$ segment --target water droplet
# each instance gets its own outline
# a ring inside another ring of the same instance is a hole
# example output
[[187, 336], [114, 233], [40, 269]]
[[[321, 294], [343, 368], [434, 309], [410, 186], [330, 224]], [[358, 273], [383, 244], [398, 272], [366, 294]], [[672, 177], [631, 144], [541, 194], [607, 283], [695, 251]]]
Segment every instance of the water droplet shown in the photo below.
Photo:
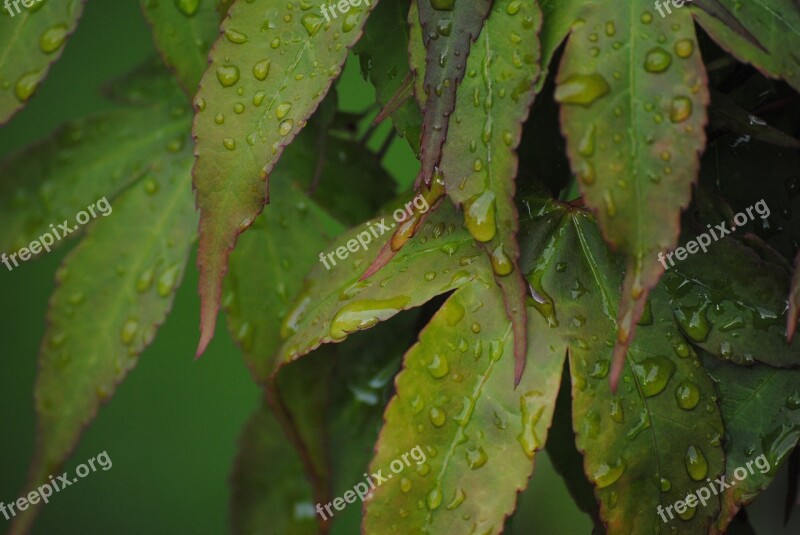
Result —
[[681, 39], [676, 42], [674, 49], [677, 56], [683, 59], [690, 57], [692, 55], [694, 48], [694, 42], [689, 39]]
[[453, 11], [455, 3], [455, 0], [430, 0], [430, 4], [433, 9], [444, 11]]
[[532, 459], [535, 453], [543, 445], [536, 431], [536, 427], [546, 407], [542, 400], [541, 394], [537, 392], [529, 392], [520, 397], [520, 403], [522, 430], [517, 438], [525, 453], [528, 457]]
[[702, 451], [694, 446], [690, 446], [687, 451], [684, 458], [684, 462], [688, 475], [695, 481], [701, 481], [706, 477], [708, 470], [708, 463]]
[[445, 424], [446, 420], [446, 414], [441, 408], [437, 407], [432, 407], [429, 412], [429, 417], [432, 424], [437, 428], [441, 427]]
[[139, 322], [133, 319], [128, 319], [121, 329], [120, 336], [121, 342], [125, 345], [131, 345], [137, 332], [139, 329]]
[[624, 409], [622, 404], [619, 398], [615, 398], [611, 400], [610, 406], [609, 415], [614, 422], [619, 423], [624, 423]]
[[449, 367], [448, 362], [446, 356], [441, 355], [437, 353], [433, 357], [431, 361], [427, 366], [427, 369], [431, 376], [438, 379], [445, 377], [449, 372]]
[[474, 470], [478, 469], [484, 466], [488, 460], [488, 456], [485, 451], [482, 447], [479, 446], [474, 448], [470, 448], [465, 451], [465, 456], [469, 467]]
[[181, 274], [181, 264], [176, 264], [165, 270], [159, 278], [157, 285], [157, 292], [162, 297], [168, 297], [172, 292]]
[[495, 274], [500, 277], [509, 275], [514, 269], [514, 264], [505, 252], [505, 251], [502, 245], [498, 245], [490, 254], [491, 263]]
[[679, 407], [685, 410], [690, 410], [695, 408], [699, 402], [701, 397], [699, 387], [691, 381], [683, 381], [676, 387], [675, 394], [676, 399]]
[[369, 328], [381, 321], [387, 319], [402, 310], [409, 302], [409, 297], [396, 297], [388, 300], [371, 300], [357, 301], [344, 306], [336, 314], [331, 322], [330, 329], [330, 336], [335, 340], [343, 340], [348, 334]]
[[656, 395], [663, 391], [676, 369], [675, 363], [663, 356], [655, 356], [643, 359], [641, 363], [633, 364], [633, 370], [637, 377], [642, 392], [645, 397], [651, 397]]
[[188, 17], [195, 15], [198, 10], [199, 6], [200, 0], [174, 0], [175, 5], [181, 13]]
[[446, 507], [447, 510], [453, 510], [460, 506], [466, 499], [466, 495], [462, 488], [458, 487], [455, 492], [453, 499], [450, 501]]
[[598, 489], [606, 488], [618, 481], [623, 474], [626, 467], [624, 461], [620, 458], [613, 462], [600, 464], [592, 473], [592, 477]]
[[555, 92], [555, 101], [566, 104], [576, 104], [586, 106], [592, 105], [595, 101], [609, 93], [610, 87], [604, 77], [598, 73], [594, 73], [590, 75], [578, 74], [571, 75], [558, 85]]
[[226, 37], [231, 43], [238, 44], [242, 44], [247, 42], [248, 40], [247, 36], [244, 34], [235, 30], [227, 28], [224, 33]]
[[137, 280], [136, 284], [136, 288], [139, 293], [143, 292], [149, 289], [152, 285], [154, 278], [154, 268], [150, 268], [141, 273]]
[[473, 197], [464, 203], [464, 216], [466, 225], [471, 234], [476, 240], [484, 243], [492, 240], [496, 234], [495, 207], [495, 196], [492, 191], [488, 190]]
[[293, 128], [294, 122], [292, 119], [287, 119], [282, 121], [279, 126], [278, 131], [281, 136], [285, 136], [289, 134]]
[[681, 96], [673, 99], [672, 101], [670, 113], [670, 120], [674, 123], [680, 123], [686, 121], [691, 116], [693, 107], [692, 102], [688, 97]]
[[706, 341], [711, 329], [711, 325], [707, 317], [707, 302], [699, 306], [680, 305], [675, 312], [676, 319], [682, 331], [693, 341], [699, 343]]
[[38, 87], [41, 77], [41, 71], [35, 71], [24, 74], [20, 77], [15, 86], [15, 96], [22, 102], [28, 101], [35, 92]]
[[661, 47], [655, 47], [649, 51], [646, 56], [644, 66], [645, 70], [652, 73], [660, 73], [666, 71], [670, 66], [672, 62], [672, 57], [670, 53]]
[[426, 504], [429, 510], [433, 510], [437, 509], [440, 505], [443, 498], [441, 490], [439, 488], [435, 488], [429, 492], [426, 498]]
[[412, 483], [411, 482], [408, 478], [404, 477], [402, 477], [400, 481], [400, 488], [403, 493], [406, 493], [410, 491], [412, 487]]
[[48, 54], [58, 51], [62, 47], [66, 39], [68, 32], [68, 26], [65, 24], [57, 24], [49, 28], [41, 35], [39, 43], [41, 51]]
[[277, 106], [276, 111], [276, 116], [278, 120], [284, 119], [292, 108], [292, 104], [289, 102], [284, 102]]
[[239, 80], [240, 76], [240, 72], [238, 67], [234, 65], [220, 65], [216, 71], [216, 75], [219, 82], [223, 87], [230, 87], [236, 84]]
[[253, 67], [252, 71], [254, 76], [257, 80], [261, 81], [265, 80], [269, 73], [271, 62], [269, 59], [265, 59], [256, 63]]
[[554, 301], [543, 288], [541, 280], [544, 274], [543, 270], [535, 271], [524, 275], [529, 285], [530, 296], [526, 298], [526, 304], [533, 306], [545, 319], [549, 327], [553, 328], [559, 326], [559, 322], [557, 318]]

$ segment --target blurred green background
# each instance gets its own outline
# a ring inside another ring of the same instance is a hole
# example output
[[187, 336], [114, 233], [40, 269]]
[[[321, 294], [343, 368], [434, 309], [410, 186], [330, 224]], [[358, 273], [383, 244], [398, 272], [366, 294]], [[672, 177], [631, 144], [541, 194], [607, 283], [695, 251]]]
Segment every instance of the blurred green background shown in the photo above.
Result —
[[[228, 479], [240, 430], [258, 403], [258, 392], [220, 320], [216, 338], [201, 361], [192, 359], [198, 338], [199, 299], [196, 292], [197, 276], [193, 258], [173, 311], [151, 347], [85, 435], [66, 470], [73, 471], [77, 465], [105, 450], [113, 462], [113, 469], [95, 473], [55, 495], [43, 509], [33, 533], [127, 534], [164, 533], [220, 534], [228, 532]], [[31, 104], [0, 130], [0, 158], [46, 135], [65, 120], [113, 107], [99, 97], [99, 88], [106, 80], [121, 75], [155, 52], [137, 1], [90, 1], [78, 30]], [[0, 501], [7, 503], [19, 498], [33, 446], [35, 425], [32, 396], [38, 347], [44, 331], [44, 318], [56, 268], [73, 244], [11, 271], [0, 270], [0, 323], [4, 332], [0, 368]], [[574, 506], [560, 478], [555, 474], [545, 454], [540, 455], [530, 489], [523, 497], [512, 531], [516, 534], [589, 534], [590, 520]], [[351, 61], [339, 86], [339, 97], [348, 111], [362, 111], [373, 99], [372, 90], [361, 80], [356, 61]], [[756, 505], [756, 516], [770, 523], [764, 534], [780, 533], [785, 478], [781, 478]], [[408, 184], [416, 172], [416, 162], [402, 139], [397, 141], [384, 161], [401, 183]], [[8, 522], [0, 515], [0, 531], [6, 531]]]

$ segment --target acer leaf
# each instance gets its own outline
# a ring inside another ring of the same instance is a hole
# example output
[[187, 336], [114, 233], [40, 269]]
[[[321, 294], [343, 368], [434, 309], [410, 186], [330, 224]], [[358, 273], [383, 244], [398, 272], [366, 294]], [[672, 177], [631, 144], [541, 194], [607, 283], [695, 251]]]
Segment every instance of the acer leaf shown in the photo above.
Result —
[[53, 1], [32, 3], [30, 7], [6, 4], [0, 16], [0, 125], [5, 123], [30, 100], [48, 73], [51, 65], [60, 57], [67, 39], [73, 33], [82, 14], [85, 0]]
[[[421, 115], [418, 103], [412, 98], [412, 92], [403, 89], [407, 83], [406, 78], [413, 76], [410, 70], [407, 52], [408, 42], [408, 27], [405, 22], [409, 10], [410, 0], [390, 0], [379, 3], [374, 10], [365, 28], [363, 37], [354, 49], [359, 57], [362, 72], [371, 82], [375, 88], [377, 102], [382, 108], [391, 105], [395, 107], [391, 115], [395, 128], [400, 135], [405, 138], [416, 154], [420, 151]], [[396, 96], [401, 101], [392, 102]], [[392, 39], [386, 39], [387, 35], [392, 35]]]
[[[369, 467], [372, 474], [381, 470], [388, 480], [373, 490], [367, 501], [363, 529], [364, 533], [435, 533], [440, 534], [501, 533], [505, 518], [515, 509], [517, 493], [525, 488], [532, 471], [536, 453], [544, 446], [560, 383], [565, 352], [547, 347], [549, 328], [540, 322], [530, 336], [542, 342], [528, 357], [537, 373], [527, 373], [516, 390], [509, 387], [514, 376], [513, 335], [510, 321], [497, 311], [503, 308], [501, 292], [495, 285], [476, 279], [455, 291], [421, 333], [419, 342], [406, 353], [403, 370], [396, 378], [396, 395], [387, 408], [375, 458]], [[402, 455], [412, 451], [414, 462], [403, 464]], [[405, 469], [397, 470], [397, 462]]]
[[[580, 211], [551, 204], [535, 211], [533, 220], [521, 225], [522, 266], [538, 299], [528, 299], [539, 312], [529, 314], [529, 323], [558, 337], [531, 345], [569, 353], [569, 367], [572, 379], [572, 414], [577, 448], [583, 455], [584, 469], [600, 505], [600, 517], [610, 535], [650, 532], [655, 523], [662, 525], [656, 510], [684, 497], [698, 482], [723, 472], [724, 459], [719, 440], [723, 432], [720, 414], [713, 400], [715, 393], [712, 383], [699, 367], [698, 358], [680, 358], [672, 345], [684, 345], [661, 286], [651, 294], [651, 312], [639, 328], [639, 334], [626, 353], [626, 364], [618, 392], [612, 394], [607, 385], [616, 328], [614, 315], [622, 276], [621, 261], [609, 254], [594, 220]], [[694, 533], [706, 530], [719, 508], [718, 499], [671, 524]]]
[[699, 51], [689, 10], [677, 10], [666, 19], [642, 9], [639, 3], [620, 0], [609, 3], [591, 2], [583, 14], [586, 23], [574, 27], [566, 47], [556, 81], [555, 99], [562, 104], [561, 121], [573, 172], [578, 176], [586, 204], [595, 211], [606, 240], [625, 254], [628, 260], [618, 316], [619, 327], [611, 383], [616, 386], [625, 354], [645, 305], [649, 291], [656, 284], [664, 270], [657, 258], [658, 252], [671, 250], [678, 240], [680, 211], [688, 205], [699, 167], [699, 155], [705, 146], [706, 107], [709, 101], [705, 70]]
[[[389, 235], [382, 235], [377, 242], [373, 240], [366, 252], [361, 248], [327, 270], [321, 265], [316, 266], [308, 277], [306, 285], [281, 327], [281, 335], [284, 341], [279, 358], [286, 363], [306, 354], [323, 343], [340, 342], [352, 333], [369, 328], [405, 310], [424, 304], [433, 297], [460, 287], [473, 278], [480, 268], [485, 268], [488, 263], [468, 233], [461, 228], [460, 220], [452, 206], [444, 205], [422, 225], [421, 231], [411, 239], [401, 253], [393, 258], [381, 271], [365, 280], [359, 280], [364, 267], [370, 264]], [[328, 247], [332, 252], [371, 228], [379, 228], [386, 218], [381, 218], [346, 233]], [[443, 266], [442, 261], [451, 257], [451, 266]]]
[[[453, 115], [455, 121], [450, 127], [442, 153], [440, 168], [448, 195], [463, 210], [466, 226], [475, 239], [482, 243], [490, 257], [498, 285], [503, 291], [506, 312], [513, 325], [514, 351], [516, 364], [515, 385], [519, 381], [525, 366], [526, 342], [525, 283], [518, 267], [519, 247], [517, 243], [518, 217], [514, 200], [518, 161], [515, 150], [520, 142], [522, 126], [527, 118], [535, 96], [533, 86], [540, 73], [538, 31], [543, 19], [535, 1], [496, 0], [481, 33], [473, 46], [466, 67], [467, 74], [461, 85]], [[469, 147], [470, 154], [465, 156], [463, 147]]]
[[[137, 358], [150, 343], [169, 312], [175, 292], [180, 284], [194, 239], [197, 220], [193, 206], [189, 182], [192, 161], [187, 134], [185, 148], [177, 154], [166, 153], [151, 164], [144, 178], [115, 200], [110, 213], [92, 224], [85, 238], [68, 256], [56, 276], [58, 286], [51, 300], [47, 317], [48, 327], [41, 347], [35, 395], [38, 420], [37, 445], [25, 494], [47, 481], [48, 475], [56, 472], [74, 448], [82, 432], [94, 419], [102, 403], [107, 402], [126, 375], [137, 364]], [[32, 507], [15, 517], [11, 531], [13, 535], [26, 533], [37, 508]], [[74, 322], [75, 315], [80, 315], [84, 321]]]
[[194, 96], [199, 82], [208, 65], [207, 58], [211, 46], [218, 36], [221, 17], [218, 8], [219, 0], [191, 1], [140, 0], [141, 8], [152, 29], [154, 42], [166, 65], [175, 71], [176, 77], [190, 98]]
[[[755, 237], [741, 239], [727, 236], [711, 245], [708, 253], [691, 255], [668, 270], [664, 279], [678, 323], [683, 333], [696, 345], [721, 358], [744, 366], [759, 362], [778, 367], [800, 367], [799, 343], [787, 344], [784, 335], [786, 322], [786, 297], [790, 291], [789, 274], [784, 266], [761, 256], [757, 248], [760, 244]], [[719, 276], [718, 266], [736, 262], [737, 269], [730, 272], [723, 278]]]
[[800, 10], [793, 0], [762, 0], [755, 2], [742, 2], [735, 0], [717, 0], [762, 45], [761, 49], [743, 35], [716, 17], [698, 8], [692, 8], [695, 18], [719, 45], [741, 61], [751, 64], [766, 76], [783, 79], [796, 89], [800, 90], [800, 62], [795, 53], [800, 43]]
[[[26, 246], [46, 232], [65, 221], [75, 230], [66, 236], [70, 238], [81, 234], [85, 227], [75, 224], [75, 215], [97, 200], [106, 197], [113, 205], [118, 194], [145, 173], [154, 155], [181, 149], [186, 143], [186, 133], [189, 127], [189, 119], [185, 106], [182, 113], [176, 113], [174, 108], [163, 103], [144, 111], [140, 108], [126, 108], [75, 120], [63, 126], [50, 137], [32, 145], [0, 164], [0, 228], [0, 251], [11, 252]], [[60, 239], [52, 247], [57, 248], [64, 242]]]
[[[777, 474], [779, 466], [785, 462], [800, 437], [800, 399], [797, 388], [800, 370], [785, 371], [760, 364], [746, 368], [722, 361], [703, 352], [702, 357], [703, 366], [715, 381], [720, 394], [720, 407], [726, 431], [725, 451], [726, 455], [726, 481], [736, 483], [725, 489], [720, 489], [722, 496], [722, 509], [720, 517], [711, 533], [722, 533], [741, 507], [752, 502], [756, 496], [769, 485]], [[769, 422], [767, 429], [760, 429], [761, 422]], [[747, 470], [747, 477], [741, 479], [741, 470]], [[763, 454], [765, 459], [758, 459]]]
[[313, 499], [309, 484], [304, 480], [303, 467], [291, 445], [282, 435], [280, 428], [267, 407], [262, 407], [253, 414], [245, 426], [239, 441], [238, 454], [231, 478], [232, 491], [231, 502], [232, 534], [237, 535], [249, 535], [261, 533], [283, 533], [297, 535], [314, 535], [318, 533], [317, 524], [306, 511]]
[[[417, 187], [422, 183], [431, 186], [435, 168], [442, 157], [442, 147], [447, 137], [450, 118], [456, 104], [456, 91], [465, 74], [465, 67], [472, 43], [478, 36], [491, 7], [493, 0], [447, 1], [415, 0], [426, 54], [424, 74], [424, 104], [421, 99], [423, 118], [421, 141], [421, 169], [417, 178]], [[421, 65], [412, 65], [420, 77]], [[412, 61], [420, 55], [411, 53]], [[419, 43], [412, 38], [411, 47]]]
[[568, 36], [572, 25], [577, 21], [579, 13], [587, 8], [587, 4], [577, 0], [538, 0], [544, 21], [539, 35], [541, 43], [541, 65], [542, 73], [536, 84], [536, 92], [539, 93], [547, 80], [551, 65], [557, 50]]
[[[280, 326], [302, 288], [303, 280], [298, 276], [320, 263], [319, 253], [329, 250], [329, 243], [344, 230], [343, 223], [353, 223], [374, 212], [378, 205], [388, 200], [390, 192], [379, 186], [371, 188], [369, 197], [355, 194], [368, 179], [388, 186], [392, 180], [380, 167], [371, 153], [365, 153], [357, 144], [332, 137], [325, 144], [320, 187], [314, 199], [308, 197], [304, 190], [317, 165], [315, 150], [316, 133], [306, 129], [288, 149], [272, 174], [276, 179], [273, 188], [274, 206], [262, 213], [248, 232], [241, 237], [239, 244], [231, 256], [231, 270], [226, 282], [225, 305], [232, 337], [237, 341], [256, 381], [266, 383], [276, 363], [274, 358], [280, 345]], [[262, 268], [252, 269], [254, 262]]]
[[222, 26], [223, 35], [217, 40], [211, 53], [211, 65], [202, 78], [195, 102], [196, 112], [194, 127], [196, 163], [193, 172], [197, 203], [200, 213], [198, 265], [200, 273], [199, 292], [201, 296], [201, 334], [197, 355], [201, 355], [214, 334], [223, 278], [238, 235], [250, 226], [267, 201], [266, 181], [283, 150], [304, 126], [340, 72], [350, 47], [358, 40], [370, 9], [376, 5], [355, 7], [344, 17], [327, 22], [316, 10], [304, 9], [293, 11], [295, 4], [282, 4], [279, 9], [265, 11], [259, 3], [236, 0]]

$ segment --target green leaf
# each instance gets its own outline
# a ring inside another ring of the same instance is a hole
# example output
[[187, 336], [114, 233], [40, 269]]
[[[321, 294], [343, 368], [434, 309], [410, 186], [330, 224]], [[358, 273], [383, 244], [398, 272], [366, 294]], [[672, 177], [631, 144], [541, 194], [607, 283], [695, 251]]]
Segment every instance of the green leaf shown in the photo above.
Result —
[[697, 8], [692, 8], [695, 18], [719, 45], [741, 61], [751, 64], [768, 77], [783, 79], [796, 89], [800, 91], [800, 61], [795, 53], [800, 45], [800, 11], [792, 0], [761, 0], [754, 2], [743, 2], [736, 0], [717, 0], [731, 12], [742, 25], [754, 35], [766, 50], [761, 50], [748, 40], [716, 18]]
[[[410, 0], [389, 0], [378, 4], [365, 28], [363, 37], [354, 49], [360, 60], [362, 73], [371, 81], [376, 91], [376, 100], [381, 107], [385, 107], [403, 86], [406, 77], [413, 76], [410, 70], [407, 50], [409, 38], [409, 32], [406, 17], [409, 11]], [[412, 97], [409, 91], [401, 106], [391, 114], [395, 128], [400, 135], [405, 138], [416, 153], [420, 151], [421, 113], [418, 103]], [[386, 39], [389, 34], [392, 38]]]
[[74, 31], [83, 10], [85, 0], [72, 1], [47, 1], [43, 3], [38, 2], [27, 8], [17, 2], [16, 6], [6, 3], [0, 16], [0, 125], [4, 124], [19, 110], [26, 105], [48, 73], [50, 66], [60, 57], [67, 39]]
[[[345, 260], [326, 257], [329, 270], [321, 262], [308, 276], [305, 288], [281, 327], [281, 334], [284, 342], [279, 359], [288, 362], [306, 354], [324, 343], [341, 342], [351, 333], [368, 328], [395, 315], [401, 311], [422, 305], [435, 296], [448, 292], [465, 284], [479, 272], [488, 269], [488, 262], [469, 234], [461, 228], [460, 219], [451, 206], [445, 205], [428, 218], [417, 235], [412, 238], [400, 254], [396, 256], [380, 271], [365, 280], [360, 280], [364, 267], [371, 264], [390, 234], [381, 234], [382, 225], [393, 225], [389, 217], [367, 222], [364, 226], [349, 231], [336, 240], [323, 254], [346, 250], [349, 242], [357, 252], [350, 252]], [[359, 234], [364, 241], [371, 240], [365, 252], [357, 240]], [[379, 235], [376, 242], [370, 235], [372, 230]]]
[[[752, 502], [758, 494], [770, 484], [800, 439], [800, 371], [778, 369], [763, 365], [757, 365], [747, 368], [728, 363], [702, 352], [703, 366], [716, 382], [720, 395], [720, 406], [726, 433], [725, 449], [726, 457], [726, 481], [731, 485], [729, 489], [718, 489], [722, 495], [722, 510], [713, 533], [723, 533], [740, 508]], [[747, 471], [747, 476], [742, 478], [742, 469]]]
[[[145, 173], [154, 155], [179, 150], [187, 143], [186, 133], [189, 128], [188, 110], [161, 105], [153, 108], [130, 108], [107, 112], [73, 121], [63, 126], [52, 136], [28, 147], [0, 164], [0, 229], [0, 250], [10, 253], [24, 247], [66, 220], [74, 228], [76, 214], [97, 200], [105, 197], [113, 204], [117, 195]], [[82, 234], [83, 227], [78, 225], [77, 230], [66, 236], [70, 238]], [[63, 242], [59, 239], [52, 248], [60, 246]]]
[[678, 240], [680, 211], [689, 204], [692, 186], [699, 170], [699, 155], [705, 146], [706, 107], [709, 101], [706, 77], [689, 10], [677, 10], [667, 19], [651, 13], [637, 2], [618, 0], [613, 5], [594, 3], [582, 15], [586, 21], [572, 30], [557, 77], [555, 97], [562, 105], [561, 119], [573, 172], [579, 177], [586, 204], [596, 211], [605, 238], [628, 257], [627, 269], [618, 316], [619, 330], [611, 381], [615, 384], [629, 343], [644, 309], [647, 296], [663, 272], [656, 254], [671, 249]]
[[[482, 243], [490, 257], [497, 282], [503, 290], [506, 311], [513, 324], [516, 367], [515, 382], [519, 380], [525, 365], [526, 344], [525, 283], [518, 267], [519, 247], [516, 239], [518, 216], [514, 199], [518, 160], [515, 150], [520, 142], [523, 124], [527, 118], [535, 96], [533, 86], [540, 73], [538, 31], [542, 22], [541, 12], [534, 1], [496, 0], [481, 32], [473, 46], [466, 65], [467, 74], [458, 93], [451, 126], [442, 153], [440, 167], [448, 194], [455, 204], [463, 209], [466, 226], [475, 239]], [[464, 147], [469, 147], [470, 153], [465, 155]]]
[[278, 533], [290, 535], [313, 535], [318, 533], [310, 484], [304, 478], [302, 464], [267, 407], [263, 407], [254, 413], [245, 426], [239, 441], [239, 448], [231, 479], [232, 490], [231, 501], [232, 533], [236, 535], [265, 535], [269, 533]]
[[586, 9], [587, 4], [578, 0], [538, 0], [541, 9], [544, 21], [539, 35], [541, 43], [541, 68], [543, 73], [539, 78], [536, 85], [536, 92], [539, 93], [548, 79], [552, 61], [558, 49], [567, 37], [573, 24], [577, 21], [580, 12]]
[[[219, 0], [139, 0], [145, 16], [152, 29], [154, 42], [165, 63], [175, 71], [178, 80], [190, 98], [195, 94], [199, 82], [208, 65], [207, 58], [212, 44], [218, 37], [221, 17], [217, 7]], [[233, 40], [239, 36], [228, 36]]]
[[[415, 0], [426, 53], [425, 65], [412, 64], [412, 68], [423, 81], [424, 99], [419, 92], [417, 96], [422, 106], [423, 120], [421, 139], [421, 158], [422, 166], [417, 179], [417, 184], [431, 185], [435, 168], [440, 162], [443, 145], [448, 135], [449, 119], [456, 106], [456, 91], [465, 74], [465, 67], [472, 43], [478, 36], [491, 7], [493, 0], [473, 0], [469, 2]], [[419, 53], [411, 52], [412, 61], [419, 58]], [[418, 46], [419, 42], [412, 37], [411, 47]]]
[[[722, 472], [724, 462], [720, 441], [723, 431], [721, 417], [713, 399], [716, 391], [696, 358], [680, 358], [673, 346], [683, 343], [661, 287], [655, 289], [650, 299], [652, 310], [627, 352], [622, 384], [614, 395], [607, 383], [615, 337], [614, 313], [622, 274], [619, 259], [610, 255], [593, 219], [574, 209], [549, 206], [539, 211], [532, 224], [524, 223], [520, 240], [523, 250], [522, 262], [535, 297], [529, 300], [541, 313], [529, 315], [530, 329], [549, 330], [559, 338], [535, 343], [555, 351], [569, 352], [573, 402], [572, 410], [577, 449], [583, 453], [585, 472], [594, 486], [602, 520], [610, 534], [649, 533], [662, 523], [657, 514], [657, 506], [667, 506], [684, 497], [699, 482]], [[694, 512], [690, 520], [673, 520], [671, 525], [695, 534], [707, 528], [719, 507], [718, 501]], [[687, 457], [695, 458], [704, 460], [687, 465]]]
[[565, 353], [554, 348], [547, 349], [550, 328], [539, 323], [529, 334], [542, 342], [528, 357], [537, 373], [526, 373], [516, 391], [510, 387], [514, 374], [513, 342], [511, 324], [498, 310], [502, 308], [502, 294], [496, 286], [476, 279], [457, 290], [442, 307], [422, 332], [418, 343], [406, 354], [403, 371], [396, 378], [397, 395], [389, 404], [370, 473], [390, 478], [374, 490], [367, 502], [363, 531], [367, 533], [422, 533], [453, 534], [501, 532], [505, 518], [515, 509], [517, 493], [524, 489], [532, 472], [536, 452], [543, 448], [558, 393]]
[[[677, 321], [683, 333], [697, 346], [720, 358], [747, 365], [759, 362], [779, 367], [799, 367], [798, 350], [800, 341], [789, 345], [785, 341], [786, 309], [786, 298], [790, 291], [789, 275], [784, 266], [760, 255], [757, 247], [764, 246], [754, 237], [741, 239], [726, 237], [713, 243], [705, 255], [701, 251], [675, 263], [665, 274], [664, 281], [669, 292]], [[736, 269], [720, 277], [719, 265], [735, 265]]]
[[[82, 432], [93, 420], [102, 404], [112, 396], [117, 386], [137, 363], [137, 358], [152, 341], [171, 308], [173, 297], [181, 281], [194, 239], [197, 221], [189, 185], [192, 160], [187, 138], [184, 151], [174, 155], [166, 154], [152, 163], [145, 178], [134, 185], [114, 202], [110, 213], [92, 224], [85, 239], [69, 254], [56, 276], [58, 286], [51, 299], [47, 320], [48, 327], [41, 348], [35, 395], [38, 420], [37, 446], [25, 494], [48, 480], [47, 475], [56, 473], [75, 446]], [[11, 534], [26, 533], [36, 508], [31, 508], [15, 518]]]
[[197, 202], [201, 214], [198, 265], [200, 272], [199, 292], [201, 296], [201, 336], [197, 354], [202, 354], [214, 333], [223, 278], [238, 235], [250, 227], [267, 200], [266, 181], [283, 150], [304, 126], [340, 73], [349, 49], [358, 39], [371, 7], [354, 7], [346, 16], [327, 22], [311, 4], [307, 4], [264, 11], [262, 5], [244, 0], [236, 0], [222, 26], [223, 35], [217, 41], [211, 54], [211, 65], [203, 77], [195, 103], [197, 112], [194, 125], [196, 163], [193, 171]]
[[[391, 178], [380, 166], [376, 158], [357, 144], [330, 136], [326, 140], [322, 154], [315, 154], [317, 133], [308, 128], [289, 146], [273, 173], [275, 180], [272, 187], [274, 205], [259, 216], [250, 230], [242, 236], [231, 258], [224, 302], [231, 334], [242, 350], [249, 368], [258, 382], [267, 382], [276, 364], [275, 357], [280, 346], [280, 326], [304, 284], [301, 276], [319, 263], [319, 254], [328, 250], [330, 242], [345, 230], [343, 223], [356, 223], [372, 213], [389, 199]], [[320, 186], [314, 198], [310, 198], [304, 191], [315, 171], [321, 167]], [[377, 184], [364, 193], [362, 186], [369, 181]], [[319, 166], [317, 158], [323, 158]]]
[[344, 227], [328, 215], [291, 181], [278, 181], [273, 187], [275, 206], [260, 215], [249, 232], [243, 235], [236, 250], [231, 256], [230, 273], [226, 283], [225, 307], [231, 333], [245, 355], [245, 360], [257, 382], [267, 382], [276, 364], [274, 358], [280, 345], [280, 325], [302, 287], [303, 281], [298, 275], [309, 271], [318, 260], [317, 256]]

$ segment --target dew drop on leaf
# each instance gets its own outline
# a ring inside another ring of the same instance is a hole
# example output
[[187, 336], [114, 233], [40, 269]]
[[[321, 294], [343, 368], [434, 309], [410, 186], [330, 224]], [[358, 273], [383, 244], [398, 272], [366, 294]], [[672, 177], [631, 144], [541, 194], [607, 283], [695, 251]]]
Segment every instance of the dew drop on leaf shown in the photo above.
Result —
[[670, 66], [672, 62], [672, 57], [670, 53], [661, 47], [655, 47], [648, 51], [645, 60], [644, 67], [647, 72], [656, 73], [660, 73], [666, 71]]
[[198, 10], [199, 6], [200, 0], [174, 0], [176, 6], [181, 13], [185, 16], [190, 17], [196, 14]]
[[41, 51], [48, 54], [58, 51], [63, 46], [68, 32], [68, 26], [65, 24], [57, 24], [49, 28], [41, 35], [39, 43]]
[[702, 451], [694, 446], [690, 446], [687, 450], [684, 459], [685, 468], [690, 477], [695, 481], [701, 481], [706, 477], [708, 470], [708, 463]]
[[574, 104], [586, 106], [590, 106], [597, 100], [609, 93], [610, 87], [604, 77], [599, 72], [587, 75], [583, 74], [574, 74], [569, 76], [558, 85], [555, 92], [555, 101], [565, 104]]

